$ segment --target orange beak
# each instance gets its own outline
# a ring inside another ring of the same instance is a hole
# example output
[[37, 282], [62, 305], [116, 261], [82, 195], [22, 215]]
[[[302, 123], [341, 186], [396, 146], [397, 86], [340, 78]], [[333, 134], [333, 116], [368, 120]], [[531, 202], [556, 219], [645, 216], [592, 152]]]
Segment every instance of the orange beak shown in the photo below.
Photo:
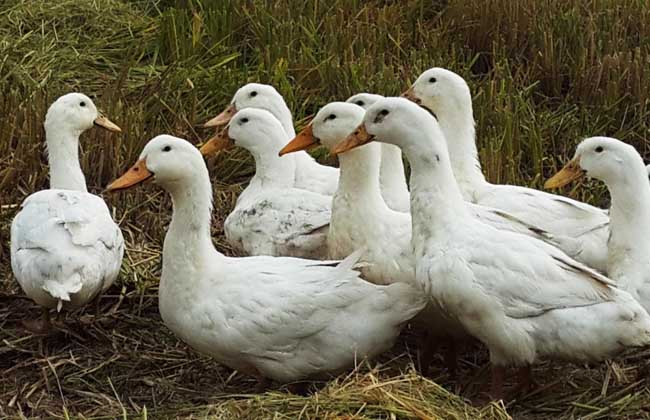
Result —
[[126, 189], [142, 182], [152, 177], [154, 175], [146, 168], [146, 158], [138, 160], [126, 173], [111, 183], [105, 190], [109, 192]]
[[104, 116], [100, 114], [94, 121], [94, 125], [98, 126], [113, 132], [122, 132], [121, 128]]
[[362, 123], [354, 132], [349, 135], [335, 146], [332, 152], [337, 155], [343, 153], [347, 151], [363, 145], [375, 140], [375, 137], [367, 132], [365, 125]]
[[318, 144], [318, 140], [314, 137], [313, 132], [313, 124], [308, 124], [299, 134], [280, 150], [279, 155], [280, 156], [297, 151], [306, 150], [313, 146]]
[[569, 162], [558, 172], [552, 177], [545, 182], [544, 187], [546, 189], [559, 188], [568, 184], [569, 183], [582, 177], [585, 173], [580, 166], [580, 158], [576, 157]]
[[401, 96], [419, 105], [421, 105], [421, 101], [415, 94], [412, 87], [411, 87], [401, 94]]
[[219, 127], [224, 125], [228, 123], [236, 113], [237, 111], [235, 104], [231, 102], [231, 104], [223, 110], [220, 114], [215, 117], [204, 123], [203, 127], [207, 128], [214, 127]]
[[218, 133], [207, 141], [200, 149], [200, 151], [203, 156], [207, 156], [217, 152], [223, 150], [227, 149], [233, 146], [233, 142], [228, 135], [228, 127], [226, 127]]

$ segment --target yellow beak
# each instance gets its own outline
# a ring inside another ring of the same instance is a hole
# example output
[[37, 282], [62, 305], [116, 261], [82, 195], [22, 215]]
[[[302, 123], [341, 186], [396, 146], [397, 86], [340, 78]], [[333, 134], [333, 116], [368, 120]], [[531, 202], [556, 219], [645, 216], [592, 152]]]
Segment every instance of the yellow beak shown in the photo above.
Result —
[[332, 151], [332, 153], [337, 155], [360, 146], [368, 143], [376, 139], [375, 137], [367, 132], [365, 125], [363, 123], [358, 126], [356, 130], [336, 145]]
[[235, 104], [231, 102], [231, 104], [223, 110], [220, 114], [206, 122], [203, 126], [204, 128], [218, 127], [222, 126], [228, 123], [236, 113], [237, 111]]
[[146, 158], [137, 161], [129, 170], [120, 177], [112, 182], [107, 188], [106, 191], [108, 192], [126, 189], [142, 182], [152, 177], [154, 175], [146, 168]]
[[104, 116], [100, 115], [94, 121], [95, 125], [103, 128], [113, 132], [122, 132], [121, 128]]
[[317, 140], [313, 134], [313, 128], [312, 124], [308, 124], [299, 134], [280, 150], [279, 155], [280, 156], [297, 151], [306, 150], [313, 146], [318, 144]]
[[559, 188], [568, 184], [569, 183], [582, 177], [585, 173], [580, 166], [580, 158], [576, 157], [569, 162], [558, 172], [552, 177], [545, 182], [544, 187], [545, 189]]
[[200, 149], [200, 151], [203, 156], [207, 156], [217, 152], [223, 150], [227, 149], [233, 146], [233, 142], [228, 135], [228, 127], [226, 127], [218, 133], [207, 141]]

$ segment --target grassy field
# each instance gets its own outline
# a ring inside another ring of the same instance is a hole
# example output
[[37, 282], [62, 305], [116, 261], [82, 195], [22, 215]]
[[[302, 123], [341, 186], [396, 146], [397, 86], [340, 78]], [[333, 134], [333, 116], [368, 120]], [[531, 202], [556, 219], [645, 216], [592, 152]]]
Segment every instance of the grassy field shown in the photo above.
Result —
[[[422, 70], [434, 66], [448, 67], [467, 78], [475, 98], [478, 142], [485, 173], [492, 181], [541, 187], [544, 179], [562, 164], [580, 139], [590, 135], [609, 135], [631, 143], [645, 156], [649, 155], [650, 7], [644, 0], [521, 0], [377, 1], [335, 0], [221, 1], [31, 0], [0, 1], [0, 371], [0, 418], [346, 418], [350, 419], [525, 418], [650, 418], [650, 391], [648, 387], [648, 353], [628, 354], [612, 363], [588, 367], [547, 363], [536, 369], [543, 388], [504, 407], [476, 403], [485, 377], [486, 352], [473, 348], [464, 353], [458, 381], [448, 377], [439, 362], [427, 380], [411, 370], [418, 362], [411, 331], [378, 365], [363, 366], [309, 396], [292, 396], [283, 387], [253, 396], [253, 382], [188, 349], [162, 325], [157, 309], [157, 282], [160, 272], [160, 247], [170, 215], [170, 200], [153, 186], [107, 197], [129, 245], [120, 280], [101, 301], [100, 316], [91, 309], [67, 315], [59, 335], [44, 340], [25, 334], [18, 321], [35, 316], [39, 310], [21, 295], [9, 266], [9, 225], [20, 203], [28, 194], [48, 186], [42, 124], [47, 107], [59, 94], [83, 91], [125, 132], [120, 136], [92, 130], [82, 137], [82, 163], [90, 190], [96, 193], [133, 163], [145, 143], [156, 134], [170, 133], [197, 143], [210, 136], [199, 125], [224, 107], [238, 86], [252, 80], [275, 85], [284, 96], [299, 125], [323, 104], [364, 90], [392, 96], [404, 90]], [[209, 160], [215, 188], [214, 239], [221, 251], [231, 253], [222, 237], [222, 222], [254, 169], [246, 153], [237, 150]], [[566, 193], [598, 205], [607, 205], [606, 189], [597, 185]], [[321, 151], [314, 152], [322, 162], [336, 163]]]

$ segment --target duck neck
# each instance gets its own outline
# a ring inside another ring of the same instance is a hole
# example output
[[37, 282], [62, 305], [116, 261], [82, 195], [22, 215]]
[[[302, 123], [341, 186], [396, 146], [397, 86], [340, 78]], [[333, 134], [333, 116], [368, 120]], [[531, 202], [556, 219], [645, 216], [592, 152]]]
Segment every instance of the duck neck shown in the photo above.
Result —
[[[217, 263], [225, 257], [213, 247], [210, 234], [210, 227], [212, 203], [212, 191], [207, 168], [199, 168], [200, 176], [193, 182], [176, 181], [165, 186], [172, 196], [173, 210], [173, 216], [166, 235], [163, 248], [163, 278], [166, 274], [174, 276], [190, 271], [199, 270], [205, 265]], [[182, 279], [175, 278], [171, 281], [179, 284], [197, 277], [184, 274]]]
[[342, 199], [348, 202], [354, 203], [355, 208], [358, 208], [361, 213], [369, 215], [378, 209], [388, 209], [382, 197], [380, 188], [379, 177], [379, 173], [381, 153], [379, 144], [371, 143], [349, 151], [343, 154], [339, 155], [340, 171], [339, 185], [334, 197], [334, 206], [336, 206], [336, 202]]
[[476, 191], [481, 189], [487, 183], [483, 175], [475, 140], [475, 124], [471, 106], [456, 104], [449, 109], [445, 109], [439, 116], [440, 125], [447, 142], [453, 173], [464, 197], [469, 201], [474, 201], [473, 197]]
[[252, 152], [255, 161], [256, 169], [255, 174], [249, 184], [258, 188], [288, 188], [293, 186], [295, 174], [295, 162], [293, 154], [288, 154], [281, 157], [278, 156], [279, 149], [275, 151], [265, 151], [265, 153], [260, 153]]
[[270, 111], [280, 122], [288, 138], [289, 139], [293, 139], [296, 135], [296, 133], [293, 124], [293, 120], [291, 112], [285, 102], [277, 106], [277, 109]]
[[419, 142], [417, 149], [408, 147], [403, 150], [411, 165], [410, 185], [413, 244], [416, 255], [423, 255], [427, 242], [433, 238], [444, 239], [457, 223], [460, 218], [467, 217], [468, 211], [461, 192], [456, 182], [448, 156], [443, 156], [447, 151], [435, 151], [427, 146], [425, 142]]
[[382, 188], [390, 194], [398, 195], [399, 194], [408, 193], [407, 183], [403, 163], [401, 150], [396, 146], [391, 144], [381, 143], [381, 150], [380, 183]]
[[611, 196], [610, 219], [610, 238], [608, 246], [608, 269], [615, 280], [618, 274], [627, 272], [636, 269], [632, 266], [639, 264], [648, 264], [648, 253], [650, 253], [650, 189], [648, 182], [646, 169], [640, 157], [638, 161], [624, 171], [621, 178], [614, 182], [607, 183]]
[[45, 128], [50, 180], [50, 188], [82, 191], [86, 192], [87, 188], [85, 178], [81, 169], [78, 152], [80, 131], [65, 130], [61, 128], [46, 124]]

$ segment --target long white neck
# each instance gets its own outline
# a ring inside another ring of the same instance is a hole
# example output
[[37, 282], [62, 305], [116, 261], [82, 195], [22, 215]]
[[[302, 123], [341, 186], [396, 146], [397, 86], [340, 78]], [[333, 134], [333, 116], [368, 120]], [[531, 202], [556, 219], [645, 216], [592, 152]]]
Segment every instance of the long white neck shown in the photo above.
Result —
[[333, 211], [335, 211], [337, 201], [342, 200], [354, 203], [359, 212], [371, 215], [376, 211], [389, 210], [381, 195], [379, 180], [379, 173], [381, 152], [379, 144], [371, 143], [339, 155], [340, 171], [339, 186], [334, 196]]
[[456, 182], [448, 157], [444, 155], [446, 151], [435, 151], [428, 140], [418, 141], [418, 147], [404, 147], [404, 152], [410, 163], [411, 167], [410, 184], [413, 245], [416, 256], [422, 256], [425, 251], [427, 242], [432, 239], [441, 239], [446, 237], [448, 232], [456, 225], [459, 218], [467, 217], [469, 213], [460, 190]]
[[293, 139], [296, 135], [295, 130], [293, 124], [292, 114], [285, 102], [281, 104], [274, 105], [274, 109], [268, 109], [280, 122], [283, 128], [286, 133], [289, 140]]
[[[650, 263], [650, 186], [647, 179], [647, 172], [640, 157], [634, 164], [627, 167], [621, 177], [614, 182], [608, 182], [608, 188], [611, 196], [610, 219], [611, 236], [608, 245], [608, 271], [614, 280], [624, 277], [630, 279], [624, 274], [633, 272], [647, 273]], [[624, 288], [630, 285], [620, 285]]]
[[50, 176], [50, 188], [82, 191], [86, 192], [87, 188], [84, 176], [80, 166], [78, 152], [80, 131], [76, 132], [56, 125], [54, 123], [45, 125], [47, 151], [49, 164]]
[[447, 142], [454, 175], [465, 199], [473, 202], [474, 193], [481, 189], [486, 183], [481, 167], [475, 140], [475, 124], [471, 104], [455, 104], [438, 112], [439, 123]]
[[408, 196], [408, 190], [405, 172], [403, 163], [401, 150], [395, 145], [385, 143], [381, 143], [381, 155], [380, 178], [381, 187], [383, 193], [398, 200], [403, 196]]
[[281, 157], [278, 156], [279, 148], [276, 150], [265, 150], [262, 152], [251, 152], [254, 158], [256, 167], [256, 172], [249, 184], [258, 188], [288, 188], [294, 186], [295, 168], [295, 162], [293, 154], [288, 154]]
[[[206, 166], [196, 169], [196, 179], [179, 181], [165, 186], [172, 196], [173, 208], [173, 216], [164, 241], [163, 252], [163, 280], [168, 281], [170, 274], [181, 275], [186, 271], [200, 270], [207, 265], [217, 264], [225, 257], [214, 248], [211, 241], [210, 228], [212, 201], [212, 191]], [[192, 281], [191, 276], [185, 275], [181, 278], [177, 278], [172, 281], [182, 283]]]

